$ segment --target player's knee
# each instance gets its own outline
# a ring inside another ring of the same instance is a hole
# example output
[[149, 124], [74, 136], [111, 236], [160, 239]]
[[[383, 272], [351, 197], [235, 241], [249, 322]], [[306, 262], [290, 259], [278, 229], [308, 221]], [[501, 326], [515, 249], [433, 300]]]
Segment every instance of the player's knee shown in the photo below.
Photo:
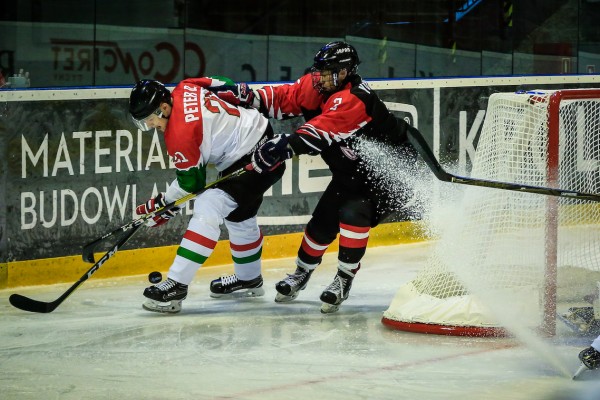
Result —
[[356, 226], [370, 226], [373, 217], [371, 204], [368, 200], [360, 199], [350, 200], [346, 202], [339, 212], [340, 222], [346, 224]]
[[309, 222], [306, 227], [305, 234], [313, 241], [320, 245], [328, 245], [336, 239], [339, 230], [338, 226], [333, 227], [327, 226], [322, 224], [317, 220], [313, 218]]

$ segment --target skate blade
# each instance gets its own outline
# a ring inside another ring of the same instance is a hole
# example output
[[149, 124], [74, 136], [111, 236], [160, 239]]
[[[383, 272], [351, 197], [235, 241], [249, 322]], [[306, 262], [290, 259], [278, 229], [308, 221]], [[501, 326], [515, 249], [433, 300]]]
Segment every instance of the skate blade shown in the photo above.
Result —
[[583, 364], [581, 364], [577, 371], [575, 373], [572, 378], [572, 380], [576, 380], [583, 371], [587, 370], [587, 367]]
[[170, 314], [175, 314], [180, 312], [182, 308], [181, 303], [182, 305], [182, 300], [175, 300], [168, 302], [159, 302], [152, 300], [147, 300], [142, 306], [144, 310], [154, 312]]
[[260, 288], [254, 288], [241, 290], [226, 294], [216, 293], [210, 293], [210, 297], [217, 299], [231, 299], [244, 298], [259, 297], [263, 296], [265, 292], [263, 288], [259, 287]]
[[338, 305], [332, 305], [327, 303], [323, 303], [320, 310], [322, 314], [327, 314], [334, 313], [338, 311], [340, 306]]
[[280, 303], [290, 302], [297, 298], [299, 293], [297, 291], [296, 293], [290, 296], [287, 296], [280, 293], [277, 293], [275, 298], [275, 302]]

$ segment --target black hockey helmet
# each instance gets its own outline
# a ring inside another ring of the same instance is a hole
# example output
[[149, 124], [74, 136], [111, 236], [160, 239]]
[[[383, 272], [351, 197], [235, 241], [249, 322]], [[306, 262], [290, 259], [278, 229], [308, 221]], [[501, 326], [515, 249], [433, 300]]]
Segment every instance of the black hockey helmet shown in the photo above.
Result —
[[136, 83], [131, 92], [129, 102], [129, 112], [136, 126], [142, 130], [149, 130], [144, 120], [152, 114], [160, 114], [159, 107], [162, 102], [171, 105], [171, 93], [161, 82], [154, 80], [149, 80], [145, 79]]
[[327, 44], [318, 51], [314, 58], [313, 70], [331, 70], [338, 73], [341, 69], [346, 69], [349, 75], [356, 74], [359, 63], [360, 63], [358, 55], [354, 47], [343, 41], [335, 41]]
[[338, 79], [339, 72], [345, 68], [349, 76], [356, 74], [360, 61], [357, 53], [354, 47], [343, 41], [335, 41], [329, 43], [324, 46], [316, 53], [311, 71], [313, 75], [313, 85], [318, 92], [323, 93], [324, 91], [322, 84], [319, 83], [320, 77], [320, 72], [325, 71], [331, 71], [334, 85], [337, 89], [345, 82], [339, 82]]

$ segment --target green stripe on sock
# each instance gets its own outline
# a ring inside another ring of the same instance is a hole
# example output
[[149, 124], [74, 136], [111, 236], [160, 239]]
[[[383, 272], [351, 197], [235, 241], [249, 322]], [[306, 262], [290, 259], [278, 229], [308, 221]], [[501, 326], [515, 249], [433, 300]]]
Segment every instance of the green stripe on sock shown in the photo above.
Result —
[[208, 257], [194, 252], [188, 249], [184, 248], [180, 246], [177, 251], [177, 255], [178, 255], [191, 261], [199, 264], [203, 264], [206, 260]]
[[242, 258], [236, 257], [232, 255], [232, 260], [233, 258], [234, 263], [241, 264], [251, 263], [260, 259], [262, 254], [262, 246], [259, 251], [256, 253]]

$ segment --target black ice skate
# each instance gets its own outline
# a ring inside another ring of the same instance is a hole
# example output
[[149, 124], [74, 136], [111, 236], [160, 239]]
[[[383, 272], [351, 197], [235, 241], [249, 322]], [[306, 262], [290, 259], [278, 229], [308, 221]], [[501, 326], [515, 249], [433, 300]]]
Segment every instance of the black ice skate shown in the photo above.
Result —
[[165, 313], [177, 313], [181, 311], [181, 302], [186, 298], [188, 290], [188, 285], [184, 285], [169, 278], [167, 280], [149, 287], [145, 289], [143, 295], [149, 299], [143, 304], [143, 308], [149, 311]]
[[314, 270], [308, 270], [299, 266], [298, 266], [293, 274], [287, 274], [286, 278], [279, 282], [275, 286], [277, 293], [275, 298], [275, 302], [289, 302], [298, 297], [299, 291], [304, 290]]
[[264, 295], [263, 280], [261, 275], [254, 279], [247, 281], [240, 280], [234, 273], [233, 275], [222, 276], [219, 278], [212, 281], [210, 285], [210, 296], [214, 298], [219, 298], [223, 299], [245, 297], [258, 297]]
[[580, 352], [579, 357], [581, 361], [588, 369], [592, 370], [600, 368], [600, 353], [595, 348], [591, 347], [585, 349]]
[[354, 274], [342, 271], [338, 269], [338, 271], [333, 281], [323, 292], [320, 297], [323, 302], [321, 309], [321, 313], [332, 313], [338, 311], [340, 304], [348, 298], [354, 276]]
[[577, 379], [580, 374], [587, 369], [594, 370], [600, 368], [600, 353], [595, 348], [590, 346], [590, 347], [583, 350], [579, 353], [579, 358], [582, 364], [574, 375], [573, 378], [574, 380]]

